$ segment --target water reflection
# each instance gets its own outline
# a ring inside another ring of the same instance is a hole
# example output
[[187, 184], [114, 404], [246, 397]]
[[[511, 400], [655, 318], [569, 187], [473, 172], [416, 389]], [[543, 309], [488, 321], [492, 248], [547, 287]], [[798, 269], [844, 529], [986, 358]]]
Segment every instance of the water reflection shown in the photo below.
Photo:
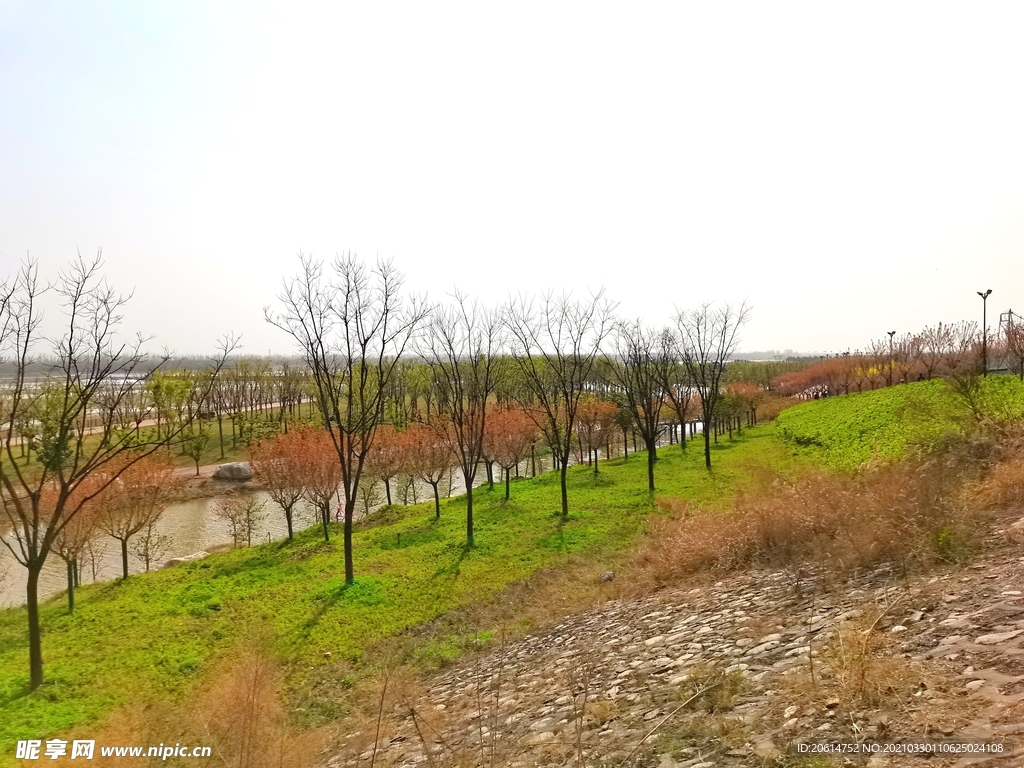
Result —
[[[215, 507], [220, 497], [175, 502], [167, 508], [155, 527], [158, 533], [170, 537], [170, 547], [159, 563], [152, 565], [154, 569], [171, 558], [180, 557], [221, 545], [230, 545], [232, 541], [227, 524], [216, 516]], [[87, 558], [80, 564], [80, 582], [85, 583], [110, 580], [121, 576], [120, 542], [108, 536], [100, 536], [95, 545], [96, 555], [94, 563]], [[9, 553], [4, 553], [0, 568], [7, 567], [7, 578], [0, 587], [0, 605], [19, 605], [25, 602], [26, 571], [10, 557]], [[264, 501], [266, 518], [260, 525], [255, 540], [261, 543], [287, 538], [287, 528], [284, 515], [265, 493], [250, 494]], [[52, 554], [47, 560], [40, 576], [39, 592], [41, 600], [66, 590], [67, 574], [64, 561]], [[295, 530], [301, 530], [312, 523], [312, 509], [301, 501], [295, 513]], [[134, 557], [129, 548], [129, 572], [134, 573], [144, 572], [144, 564]]]
[[[218, 518], [215, 512], [216, 504], [223, 496], [179, 502], [169, 505], [155, 527], [157, 532], [170, 537], [171, 545], [154, 569], [171, 558], [180, 557], [221, 545], [230, 545], [232, 541], [226, 522]], [[80, 580], [83, 584], [114, 579], [121, 575], [120, 543], [113, 538], [102, 536], [97, 539], [95, 563], [85, 558], [80, 565]], [[26, 571], [10, 557], [8, 552], [0, 550], [0, 573], [6, 568], [6, 579], [0, 579], [0, 606], [21, 605], [25, 603]], [[266, 493], [258, 492], [241, 498], [256, 497], [263, 501], [266, 517], [259, 527], [253, 543], [265, 543], [286, 538], [287, 526], [283, 513]], [[40, 576], [39, 593], [41, 600], [65, 591], [67, 582], [66, 566], [58, 556], [50, 555]], [[294, 529], [298, 531], [316, 523], [315, 512], [307, 502], [300, 502], [295, 511]], [[460, 471], [453, 471], [449, 482], [443, 482], [440, 489], [442, 498], [461, 495], [465, 489]], [[428, 484], [417, 482], [408, 499], [424, 503], [433, 501], [433, 491]], [[540, 474], [552, 470], [551, 456], [536, 456], [536, 473]], [[129, 552], [129, 572], [136, 573], [144, 572], [144, 565]], [[520, 465], [518, 476], [526, 477], [532, 474], [531, 462], [528, 458]], [[486, 483], [486, 473], [482, 465], [477, 474], [475, 485]], [[495, 485], [502, 483], [501, 469], [494, 467]], [[392, 486], [393, 502], [402, 503], [398, 489]], [[383, 503], [383, 488], [379, 488], [379, 502]], [[361, 499], [356, 514], [364, 507]]]

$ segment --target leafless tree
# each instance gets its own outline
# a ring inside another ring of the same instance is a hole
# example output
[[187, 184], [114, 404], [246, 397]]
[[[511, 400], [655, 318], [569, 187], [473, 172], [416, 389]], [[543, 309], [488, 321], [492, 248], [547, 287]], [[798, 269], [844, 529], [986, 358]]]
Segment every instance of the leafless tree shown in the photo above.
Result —
[[658, 333], [644, 326], [641, 321], [619, 322], [615, 329], [615, 357], [606, 368], [608, 379], [619, 392], [622, 400], [645, 444], [647, 455], [649, 491], [655, 491], [655, 464], [657, 460], [657, 443], [662, 431], [662, 412], [666, 399], [666, 383], [674, 362], [668, 351], [661, 345]]
[[502, 325], [499, 315], [457, 293], [451, 306], [434, 308], [427, 337], [427, 360], [437, 386], [437, 415], [430, 421], [458, 462], [466, 489], [466, 544], [472, 548], [474, 540], [473, 511], [473, 486], [480, 461], [483, 457], [488, 402], [499, 374]]
[[300, 273], [287, 281], [278, 297], [284, 309], [279, 314], [265, 308], [266, 320], [291, 335], [297, 344], [312, 376], [317, 405], [340, 462], [344, 495], [344, 552], [347, 583], [354, 581], [352, 550], [352, 524], [364, 462], [384, 413], [386, 391], [402, 355], [426, 317], [426, 305], [415, 299], [404, 301], [401, 294], [403, 278], [390, 261], [379, 260], [372, 269], [352, 254], [337, 257], [333, 264], [334, 280], [326, 280], [322, 263], [300, 253]]
[[706, 467], [711, 470], [711, 428], [722, 393], [721, 381], [728, 359], [736, 350], [739, 340], [739, 330], [748, 319], [750, 310], [745, 302], [736, 307], [726, 304], [716, 308], [708, 302], [695, 309], [677, 312], [676, 325], [682, 362], [686, 366], [692, 385], [697, 391], [701, 400]]
[[265, 505], [258, 497], [252, 496], [246, 498], [230, 497], [219, 500], [216, 504], [214, 511], [216, 516], [227, 524], [234, 546], [252, 546], [253, 539], [259, 527], [266, 518]]
[[680, 447], [684, 452], [687, 446], [686, 425], [692, 419], [695, 401], [700, 399], [694, 397], [696, 390], [691, 380], [689, 370], [682, 360], [679, 341], [671, 328], [665, 328], [659, 335], [658, 342], [660, 355], [670, 362], [662, 369], [663, 383], [666, 400], [673, 410], [680, 427]]
[[506, 308], [505, 319], [512, 347], [512, 356], [519, 369], [523, 386], [516, 398], [538, 426], [559, 465], [561, 496], [561, 520], [568, 518], [567, 472], [579, 402], [589, 380], [602, 343], [611, 329], [614, 305], [603, 297], [603, 290], [583, 301], [574, 300], [569, 294], [546, 293], [539, 302], [523, 297], [512, 300]]
[[918, 342], [916, 346], [918, 363], [922, 370], [926, 379], [931, 380], [942, 365], [943, 351], [945, 347], [944, 337], [948, 329], [941, 324], [924, 328], [917, 338]]
[[173, 544], [173, 538], [168, 535], [159, 533], [156, 529], [156, 520], [146, 526], [138, 535], [132, 545], [132, 553], [144, 566], [145, 572], [150, 572], [152, 564], [160, 560], [170, 551]]
[[[188, 423], [180, 421], [158, 439], [138, 438], [132, 432], [112, 432], [109, 440], [94, 439], [86, 425], [98, 412], [117, 413], [119, 401], [128, 398], [134, 387], [143, 385], [163, 361], [148, 362], [142, 348], [145, 340], [122, 341], [119, 332], [123, 309], [129, 297], [119, 294], [103, 279], [101, 255], [91, 259], [76, 258], [50, 287], [40, 283], [37, 264], [29, 261], [0, 292], [0, 353], [14, 368], [8, 405], [2, 416], [3, 446], [7, 459], [0, 463], [0, 524], [7, 530], [0, 540], [27, 571], [26, 591], [31, 689], [37, 688], [44, 681], [38, 591], [40, 573], [58, 535], [95, 496], [103, 492], [127, 467], [177, 438]], [[23, 411], [43, 391], [42, 423], [37, 464], [22, 467], [15, 460], [13, 438]], [[53, 290], [62, 304], [64, 318], [60, 335], [48, 338], [40, 334], [39, 298], [46, 290]], [[41, 345], [57, 360], [47, 381], [41, 387], [33, 382], [31, 371]], [[225, 356], [236, 346], [233, 338], [226, 338], [213, 369], [219, 370]], [[102, 476], [104, 480], [86, 493], [80, 492], [90, 478]], [[53, 494], [52, 504], [44, 497]]]
[[1020, 379], [1024, 382], [1024, 323], [1018, 322], [1013, 322], [1011, 314], [1011, 320], [1007, 325], [1005, 329], [1003, 343], [1006, 352], [1008, 363], [1018, 372]]

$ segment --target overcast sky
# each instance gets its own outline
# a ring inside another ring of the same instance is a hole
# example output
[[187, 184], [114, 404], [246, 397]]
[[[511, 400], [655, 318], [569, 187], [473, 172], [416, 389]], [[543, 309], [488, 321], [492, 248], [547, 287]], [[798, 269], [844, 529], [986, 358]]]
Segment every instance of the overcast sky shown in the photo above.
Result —
[[112, 281], [134, 294], [125, 323], [180, 352], [206, 352], [225, 331], [241, 332], [246, 353], [289, 352], [289, 340], [261, 319], [301, 250], [329, 259], [342, 250], [394, 258], [413, 288], [439, 298], [457, 286], [492, 303], [520, 290], [606, 288], [625, 314], [663, 323], [677, 307], [707, 300], [749, 301], [754, 307], [744, 349], [846, 350], [885, 333], [982, 315], [977, 290], [992, 288], [989, 317], [1024, 302], [1024, 4], [966, 3], [443, 3], [107, 3], [0, 0], [0, 274], [11, 273], [28, 252], [52, 275], [70, 256], [102, 248]]

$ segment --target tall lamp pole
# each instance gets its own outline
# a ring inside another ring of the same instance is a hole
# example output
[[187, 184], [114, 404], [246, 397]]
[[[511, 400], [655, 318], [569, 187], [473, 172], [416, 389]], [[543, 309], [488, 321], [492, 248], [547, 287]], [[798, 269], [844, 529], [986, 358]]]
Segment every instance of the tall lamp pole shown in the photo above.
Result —
[[893, 349], [893, 338], [896, 332], [897, 331], [889, 331], [887, 333], [889, 337], [889, 351], [888, 372], [887, 376], [888, 386], [892, 386]]
[[982, 350], [983, 356], [983, 376], [987, 378], [987, 298], [992, 292], [992, 288], [983, 292], [979, 291], [976, 293], [983, 299], [983, 346]]

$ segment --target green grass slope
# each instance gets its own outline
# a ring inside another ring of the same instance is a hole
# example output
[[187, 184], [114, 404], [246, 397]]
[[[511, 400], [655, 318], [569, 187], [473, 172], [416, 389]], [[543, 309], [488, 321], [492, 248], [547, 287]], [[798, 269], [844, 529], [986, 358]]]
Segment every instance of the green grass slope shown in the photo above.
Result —
[[842, 470], [854, 469], [874, 457], [899, 458], [910, 445], [929, 445], [948, 431], [961, 431], [979, 415], [999, 419], [1019, 418], [1024, 412], [1024, 386], [1018, 379], [1005, 376], [991, 376], [978, 382], [979, 388], [965, 397], [943, 380], [922, 381], [860, 393], [826, 398], [797, 405], [781, 413], [776, 420], [779, 435], [787, 441], [817, 449], [826, 464]]
[[[645, 453], [602, 464], [598, 478], [586, 467], [575, 467], [569, 473], [571, 517], [565, 525], [558, 525], [558, 483], [555, 473], [513, 482], [511, 502], [503, 503], [503, 487], [476, 491], [476, 547], [464, 550], [464, 498], [453, 499], [442, 505], [442, 520], [434, 522], [432, 503], [392, 509], [387, 522], [355, 532], [356, 583], [345, 587], [339, 527], [334, 525], [332, 544], [324, 544], [316, 527], [300, 533], [294, 543], [281, 542], [228, 552], [159, 572], [80, 588], [73, 617], [60, 596], [41, 606], [46, 685], [29, 695], [25, 609], [0, 610], [0, 765], [19, 739], [41, 738], [100, 721], [114, 709], [141, 694], [170, 702], [185, 700], [212, 669], [219, 653], [260, 631], [290, 672], [289, 687], [301, 693], [359, 663], [362, 652], [373, 642], [492, 595], [537, 571], [581, 554], [613, 566], [629, 548], [654, 504], [646, 490]], [[689, 498], [706, 504], [726, 501], [748, 461], [759, 457], [785, 468], [799, 452], [777, 440], [772, 427], [759, 427], [732, 442], [724, 439], [715, 449], [715, 472], [707, 474], [696, 441], [684, 455], [678, 446], [662, 448], [657, 469], [658, 495]], [[321, 710], [308, 713], [312, 722], [339, 714], [321, 700]]]

